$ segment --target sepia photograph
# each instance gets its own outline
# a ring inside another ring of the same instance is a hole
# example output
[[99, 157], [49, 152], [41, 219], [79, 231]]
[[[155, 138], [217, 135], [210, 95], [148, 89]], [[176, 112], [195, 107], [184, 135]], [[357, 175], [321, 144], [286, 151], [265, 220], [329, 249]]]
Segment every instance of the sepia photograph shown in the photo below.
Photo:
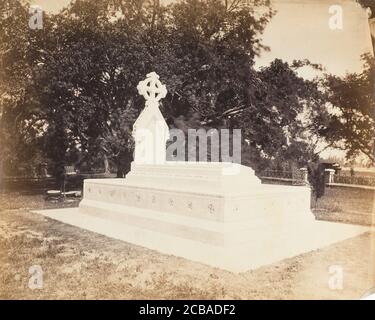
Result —
[[[161, 316], [168, 318], [190, 315], [237, 315], [236, 300], [375, 300], [375, 161], [374, 157], [375, 99], [375, 0], [0, 0], [0, 300], [102, 300], [143, 301], [134, 312], [141, 317]], [[167, 302], [186, 301], [180, 309]]]

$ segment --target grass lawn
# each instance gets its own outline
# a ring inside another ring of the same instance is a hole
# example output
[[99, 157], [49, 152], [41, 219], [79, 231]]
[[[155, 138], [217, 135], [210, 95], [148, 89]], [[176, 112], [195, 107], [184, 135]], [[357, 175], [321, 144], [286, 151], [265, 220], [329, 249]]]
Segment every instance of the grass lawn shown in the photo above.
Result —
[[[173, 299], [294, 299], [298, 298], [315, 299], [357, 299], [375, 285], [374, 276], [375, 236], [369, 233], [330, 246], [245, 273], [235, 274], [176, 257], [162, 254], [151, 250], [113, 239], [55, 221], [30, 212], [29, 209], [61, 206], [61, 204], [46, 204], [41, 196], [3, 195], [0, 200], [0, 299]], [[343, 271], [343, 290], [330, 290], [328, 283], [331, 276], [328, 269], [335, 264], [341, 266]], [[28, 269], [34, 265], [40, 265], [43, 270], [43, 288], [33, 290], [28, 287], [29, 276]]]
[[318, 201], [315, 207], [319, 209], [325, 209], [329, 211], [342, 212], [350, 212], [373, 213], [374, 190], [369, 190], [356, 188], [334, 187], [328, 187], [325, 191], [325, 195], [320, 199]]
[[356, 188], [334, 187], [325, 188], [325, 195], [316, 202], [312, 200], [313, 209], [317, 218], [325, 220], [368, 225], [375, 224], [374, 199], [375, 194], [373, 190], [369, 190]]

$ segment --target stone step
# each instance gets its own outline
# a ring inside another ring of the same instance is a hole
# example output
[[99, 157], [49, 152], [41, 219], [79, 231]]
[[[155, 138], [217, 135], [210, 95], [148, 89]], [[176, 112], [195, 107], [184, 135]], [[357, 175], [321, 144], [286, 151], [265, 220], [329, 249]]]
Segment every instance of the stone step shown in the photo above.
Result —
[[152, 188], [148, 184], [132, 185], [121, 179], [107, 180], [86, 180], [84, 186], [84, 200], [106, 203], [109, 209], [112, 205], [118, 205], [168, 213], [173, 213], [188, 217], [193, 217], [211, 221], [243, 221], [260, 218], [264, 219], [266, 223], [282, 219], [289, 215], [291, 219], [301, 219], [301, 213], [309, 212], [310, 204], [310, 190], [303, 187], [261, 185], [257, 188], [242, 190], [243, 194], [239, 193], [231, 196], [227, 194], [214, 194], [198, 192], [192, 187], [187, 191], [177, 191], [170, 187], [167, 180], [158, 188]]
[[264, 230], [256, 227], [250, 234], [250, 241], [245, 244], [226, 246], [220, 246], [184, 238], [131, 225], [100, 215], [87, 214], [83, 213], [77, 208], [60, 209], [36, 211], [38, 213], [50, 218], [113, 238], [161, 252], [165, 254], [170, 254], [234, 272], [241, 272], [249, 270], [325, 246], [344, 239], [356, 236], [368, 230], [367, 228], [317, 221], [310, 223], [301, 224], [290, 229], [289, 236], [285, 235], [281, 238], [275, 235], [264, 235]]
[[246, 220], [226, 222], [220, 221], [212, 221], [170, 213], [162, 212], [115, 204], [110, 205], [105, 202], [95, 201], [84, 199], [80, 204], [80, 211], [83, 213], [129, 225], [174, 236], [219, 246], [230, 246], [236, 244], [244, 243], [255, 240], [253, 234], [259, 234], [259, 230], [263, 230], [258, 239], [261, 241], [269, 237], [282, 239], [289, 236], [292, 229], [296, 233], [300, 231], [300, 224], [314, 223], [314, 217], [312, 213], [308, 212], [296, 214], [293, 220], [286, 216], [274, 216], [273, 219], [261, 217], [254, 218], [251, 214]]

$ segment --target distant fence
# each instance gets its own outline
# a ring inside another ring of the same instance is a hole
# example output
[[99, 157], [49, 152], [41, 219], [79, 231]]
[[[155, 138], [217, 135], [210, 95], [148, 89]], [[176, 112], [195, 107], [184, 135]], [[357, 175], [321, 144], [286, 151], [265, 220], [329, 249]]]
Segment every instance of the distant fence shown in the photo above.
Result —
[[263, 170], [259, 175], [262, 181], [267, 181], [279, 182], [283, 184], [288, 183], [288, 184], [297, 185], [305, 185], [307, 181], [306, 182], [306, 177], [304, 171], [302, 170], [291, 171], [269, 170]]
[[[265, 170], [256, 174], [263, 182], [277, 184], [300, 185], [307, 185], [308, 183], [307, 169], [303, 168], [293, 171], [271, 170]], [[330, 169], [326, 169], [325, 173], [326, 177], [326, 184], [329, 186], [336, 186], [361, 187], [369, 189], [374, 188], [375, 190], [375, 176], [352, 176], [339, 174], [335, 174], [334, 170]], [[26, 188], [57, 188], [56, 181], [54, 177], [34, 177], [19, 176], [15, 177], [7, 177], [3, 178], [4, 186], [11, 189]], [[97, 171], [99, 172], [78, 173], [67, 177], [68, 187], [72, 188], [77, 187], [81, 188], [84, 179], [116, 178], [116, 173], [105, 173]]]
[[[308, 184], [307, 170], [303, 168], [299, 169], [301, 170], [291, 171], [265, 170], [260, 173], [259, 176], [262, 180], [267, 182], [271, 181], [276, 183], [279, 182], [283, 184], [286, 183], [290, 184], [301, 185]], [[326, 182], [328, 186], [340, 186], [361, 187], [365, 187], [370, 188], [375, 187], [375, 176], [354, 176], [335, 174], [335, 170], [331, 169], [326, 169], [325, 172]]]
[[[50, 176], [48, 177], [43, 177], [14, 176], [10, 177], [6, 177], [2, 179], [2, 186], [3, 190], [12, 191], [37, 190], [58, 189], [62, 186], [57, 184], [56, 178]], [[67, 175], [65, 181], [67, 190], [71, 190], [82, 189], [84, 179], [94, 179], [115, 178], [116, 174], [112, 173], [94, 172], [95, 173], [90, 172], [88, 173], [80, 173]]]
[[333, 177], [333, 183], [356, 185], [371, 186], [375, 187], [375, 177], [367, 176], [357, 176], [337, 175], [336, 173]]

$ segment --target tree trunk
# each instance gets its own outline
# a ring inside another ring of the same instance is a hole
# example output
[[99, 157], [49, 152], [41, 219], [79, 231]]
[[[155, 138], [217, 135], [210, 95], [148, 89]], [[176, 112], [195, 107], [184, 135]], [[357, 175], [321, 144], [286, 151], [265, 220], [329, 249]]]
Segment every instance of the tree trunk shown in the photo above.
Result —
[[124, 178], [124, 173], [122, 168], [120, 167], [118, 167], [117, 170], [117, 178]]
[[105, 174], [109, 174], [110, 172], [109, 168], [109, 164], [108, 157], [105, 155], [104, 154], [103, 160], [104, 164], [104, 168]]

